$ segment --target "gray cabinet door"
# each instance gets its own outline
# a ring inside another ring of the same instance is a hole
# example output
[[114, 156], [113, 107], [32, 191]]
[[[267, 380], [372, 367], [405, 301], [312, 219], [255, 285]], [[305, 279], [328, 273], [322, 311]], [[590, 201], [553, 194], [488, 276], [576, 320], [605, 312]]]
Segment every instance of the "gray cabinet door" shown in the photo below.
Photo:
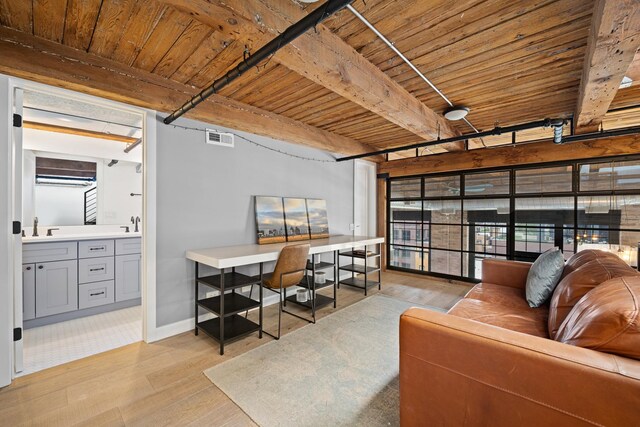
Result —
[[27, 264], [23, 266], [23, 273], [22, 277], [23, 281], [23, 321], [34, 319], [35, 315], [36, 303], [35, 298], [36, 268], [35, 264]]
[[124, 255], [116, 256], [115, 277], [115, 298], [117, 302], [141, 297], [141, 254], [134, 254], [132, 255]]
[[78, 309], [78, 297], [77, 260], [64, 261], [41, 263], [36, 264], [36, 317], [42, 317], [72, 311]]

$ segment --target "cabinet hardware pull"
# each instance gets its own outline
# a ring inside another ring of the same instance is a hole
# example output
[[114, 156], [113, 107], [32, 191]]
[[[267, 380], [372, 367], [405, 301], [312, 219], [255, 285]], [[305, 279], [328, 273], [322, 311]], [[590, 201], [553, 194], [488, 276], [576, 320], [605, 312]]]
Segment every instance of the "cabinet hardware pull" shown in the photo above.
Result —
[[38, 269], [43, 269], [44, 267], [45, 266], [42, 265], [38, 266]]
[[29, 271], [31, 270], [31, 267], [26, 267], [26, 270]]
[[98, 268], [90, 269], [91, 272], [96, 271], [104, 270], [106, 268], [102, 267], [100, 268]]
[[90, 293], [90, 296], [94, 296], [103, 295], [106, 293], [103, 291], [102, 292], [94, 293]]
[[92, 247], [89, 249], [90, 251], [99, 250], [103, 250], [107, 249], [103, 246], [99, 247]]

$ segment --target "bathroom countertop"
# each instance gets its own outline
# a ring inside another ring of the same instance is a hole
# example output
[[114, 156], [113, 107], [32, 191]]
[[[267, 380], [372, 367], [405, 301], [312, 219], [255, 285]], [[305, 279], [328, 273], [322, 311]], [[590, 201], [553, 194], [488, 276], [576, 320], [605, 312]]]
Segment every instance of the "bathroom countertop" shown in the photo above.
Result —
[[137, 238], [141, 237], [141, 232], [106, 232], [88, 233], [66, 234], [62, 234], [50, 236], [46, 236], [46, 228], [39, 237], [26, 236], [21, 238], [23, 243], [39, 243], [50, 242], [69, 241], [92, 240], [109, 239], [132, 238]]

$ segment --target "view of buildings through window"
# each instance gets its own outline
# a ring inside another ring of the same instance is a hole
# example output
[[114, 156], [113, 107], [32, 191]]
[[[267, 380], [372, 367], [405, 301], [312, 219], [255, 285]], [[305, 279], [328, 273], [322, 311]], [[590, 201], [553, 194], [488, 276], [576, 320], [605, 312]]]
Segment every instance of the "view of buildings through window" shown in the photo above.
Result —
[[470, 172], [444, 175], [391, 179], [389, 183], [389, 218], [388, 267], [415, 270], [453, 277], [481, 279], [482, 259], [486, 257], [532, 261], [541, 253], [550, 248], [560, 247], [566, 259], [577, 251], [587, 248], [598, 248], [615, 252], [632, 265], [636, 265], [638, 244], [640, 240], [640, 159], [619, 159], [589, 163], [570, 163], [545, 167], [507, 169], [480, 173]]

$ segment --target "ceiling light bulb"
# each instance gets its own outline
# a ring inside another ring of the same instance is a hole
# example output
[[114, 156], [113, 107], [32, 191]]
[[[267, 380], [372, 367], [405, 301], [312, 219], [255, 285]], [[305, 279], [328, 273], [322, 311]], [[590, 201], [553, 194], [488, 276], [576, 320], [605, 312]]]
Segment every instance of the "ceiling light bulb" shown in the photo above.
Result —
[[454, 121], [460, 120], [465, 118], [469, 112], [469, 108], [462, 106], [453, 106], [446, 110], [444, 114], [444, 117], [449, 120]]
[[633, 82], [633, 81], [630, 77], [626, 76], [624, 76], [619, 87], [619, 89], [623, 89], [632, 86]]

